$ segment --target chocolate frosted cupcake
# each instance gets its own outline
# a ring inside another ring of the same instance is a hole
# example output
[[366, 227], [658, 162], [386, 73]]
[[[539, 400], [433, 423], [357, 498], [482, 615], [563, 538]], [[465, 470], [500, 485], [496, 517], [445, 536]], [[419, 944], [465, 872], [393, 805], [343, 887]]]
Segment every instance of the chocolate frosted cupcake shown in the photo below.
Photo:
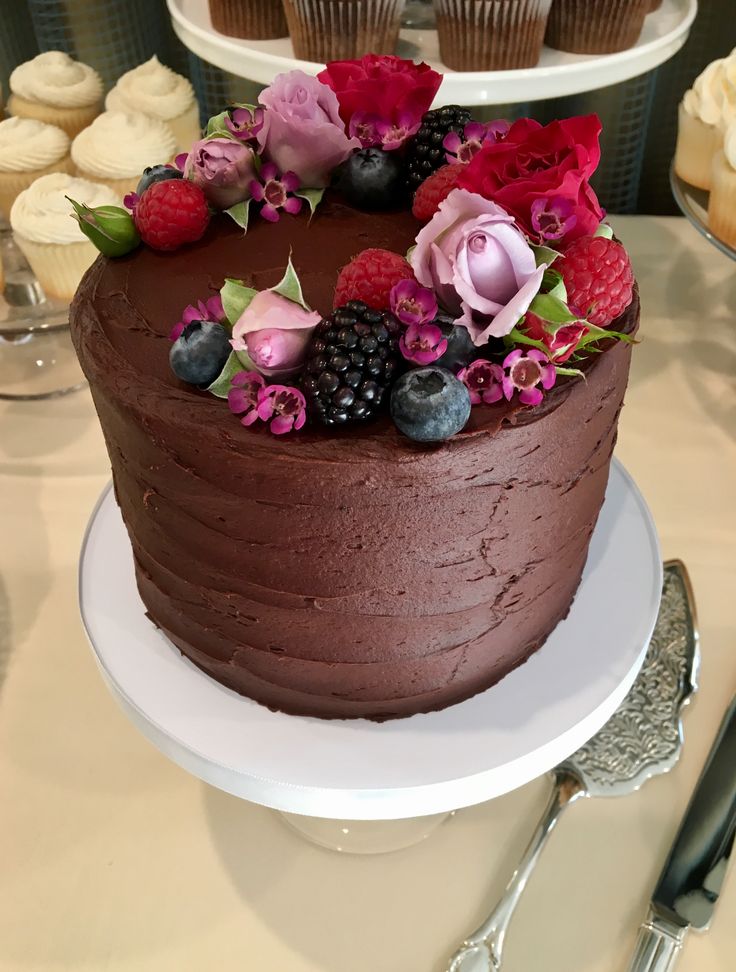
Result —
[[296, 58], [321, 63], [333, 60], [355, 59], [369, 52], [379, 54], [393, 54], [398, 37], [403, 0], [282, 0]]
[[451, 69], [465, 71], [497, 70], [532, 67], [537, 64], [541, 52], [551, 0], [434, 0], [441, 59]]
[[215, 30], [228, 36], [250, 39], [271, 39], [287, 36], [287, 27], [281, 0], [209, 0], [210, 17]]
[[651, 8], [650, 0], [553, 0], [544, 41], [551, 47], [568, 52], [586, 54], [601, 54], [619, 52], [635, 45], [639, 37], [647, 14]]

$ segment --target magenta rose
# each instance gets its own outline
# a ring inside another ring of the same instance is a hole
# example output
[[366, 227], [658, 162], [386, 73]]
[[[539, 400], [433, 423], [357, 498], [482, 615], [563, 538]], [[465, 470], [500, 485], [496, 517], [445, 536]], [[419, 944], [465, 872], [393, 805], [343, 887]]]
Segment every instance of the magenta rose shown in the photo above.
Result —
[[270, 290], [265, 290], [257, 293], [233, 327], [231, 345], [235, 351], [245, 351], [260, 373], [268, 375], [283, 375], [296, 371], [302, 364], [309, 338], [321, 318], [318, 312], [308, 311], [298, 304]]
[[244, 143], [224, 138], [212, 138], [196, 142], [188, 154], [184, 163], [184, 177], [201, 187], [209, 203], [217, 209], [226, 209], [247, 198], [249, 194], [249, 186], [256, 173], [253, 150]]
[[419, 233], [410, 261], [418, 282], [434, 290], [439, 300], [450, 313], [461, 315], [456, 323], [467, 327], [475, 346], [482, 346], [492, 337], [502, 337], [511, 332], [529, 307], [540, 288], [546, 265], [536, 266], [535, 254], [510, 215], [498, 205], [476, 194], [463, 189], [454, 189], [441, 204], [432, 219]]
[[257, 134], [258, 142], [266, 156], [283, 172], [294, 172], [303, 187], [318, 188], [327, 186], [332, 172], [353, 150], [360, 147], [360, 141], [346, 135], [339, 113], [338, 101], [333, 91], [315, 78], [300, 71], [292, 71], [276, 77], [271, 85], [260, 94], [259, 100], [265, 109], [262, 128]]

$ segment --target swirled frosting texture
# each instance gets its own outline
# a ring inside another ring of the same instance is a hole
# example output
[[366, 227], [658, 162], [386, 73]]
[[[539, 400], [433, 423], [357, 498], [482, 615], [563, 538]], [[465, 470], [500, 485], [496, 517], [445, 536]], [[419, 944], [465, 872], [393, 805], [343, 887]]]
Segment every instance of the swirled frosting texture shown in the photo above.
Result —
[[122, 76], [106, 97], [105, 106], [109, 110], [138, 111], [150, 116], [166, 121], [178, 117], [191, 107], [194, 100], [194, 92], [191, 83], [185, 78], [159, 62], [155, 54], [150, 60], [129, 71]]
[[706, 67], [683, 97], [683, 107], [688, 114], [699, 119], [707, 124], [722, 128], [726, 127], [736, 119], [736, 50], [727, 57], [715, 60]]
[[89, 107], [102, 99], [103, 89], [102, 80], [94, 69], [80, 62], [75, 61], [66, 54], [58, 51], [49, 51], [38, 55], [31, 60], [20, 65], [11, 73], [9, 82], [11, 91], [21, 97], [33, 102], [63, 108]]
[[17, 117], [11, 117], [0, 122], [0, 172], [24, 172], [42, 169], [59, 161], [69, 152], [70, 140], [67, 134], [59, 128], [36, 120]]
[[71, 151], [73, 161], [82, 171], [100, 178], [112, 179], [139, 176], [145, 167], [155, 164], [169, 162], [175, 153], [176, 139], [169, 126], [163, 122], [145, 115], [119, 111], [106, 111], [100, 115], [73, 140]]
[[[390, 718], [440, 708], [485, 689], [529, 657], [568, 611], [587, 556], [588, 543], [603, 499], [629, 363], [630, 347], [618, 343], [591, 360], [586, 381], [561, 380], [534, 413], [511, 404], [475, 408], [467, 430], [444, 444], [426, 448], [403, 438], [386, 417], [371, 425], [334, 434], [308, 429], [284, 439], [240, 426], [223, 402], [179, 384], [168, 367], [169, 331], [187, 302], [215, 291], [229, 275], [258, 288], [272, 286], [281, 277], [290, 249], [309, 304], [324, 312], [330, 310], [338, 268], [367, 245], [404, 252], [418, 231], [410, 213], [364, 214], [326, 200], [310, 226], [305, 215], [270, 225], [255, 220], [246, 237], [223, 217], [215, 217], [202, 241], [171, 256], [142, 248], [124, 259], [97, 262], [83, 282], [71, 311], [72, 336], [90, 384], [110, 455], [116, 492], [133, 547], [139, 591], [151, 618], [190, 659], [219, 681], [273, 708], [323, 717]], [[638, 318], [638, 299], [617, 326], [631, 330]]]
[[15, 199], [9, 216], [12, 229], [30, 241], [42, 243], [72, 243], [86, 240], [77, 223], [70, 215], [71, 208], [67, 196], [93, 207], [104, 205], [119, 205], [118, 197], [109, 187], [63, 173], [53, 173], [38, 178]]

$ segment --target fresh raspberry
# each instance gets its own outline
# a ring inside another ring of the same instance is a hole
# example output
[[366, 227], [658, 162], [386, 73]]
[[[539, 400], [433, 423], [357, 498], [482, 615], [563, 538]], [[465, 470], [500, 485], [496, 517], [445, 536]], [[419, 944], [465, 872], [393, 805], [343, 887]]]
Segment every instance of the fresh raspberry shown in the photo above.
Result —
[[207, 227], [210, 218], [206, 198], [200, 187], [185, 179], [172, 179], [154, 183], [145, 190], [136, 206], [134, 216], [136, 227], [143, 241], [154, 249], [168, 251], [200, 239]]
[[390, 292], [397, 283], [404, 279], [414, 279], [413, 272], [408, 262], [397, 253], [377, 248], [371, 248], [363, 251], [341, 270], [338, 277], [333, 304], [334, 309], [354, 300], [360, 301], [377, 310], [386, 310], [390, 308]]
[[620, 315], [632, 300], [634, 278], [629, 258], [623, 246], [616, 241], [602, 237], [583, 236], [566, 247], [558, 266], [566, 288], [569, 305], [594, 325], [605, 327]]
[[421, 183], [414, 196], [412, 212], [416, 219], [424, 222], [429, 221], [437, 210], [440, 204], [457, 185], [464, 168], [462, 164], [447, 164], [440, 168]]

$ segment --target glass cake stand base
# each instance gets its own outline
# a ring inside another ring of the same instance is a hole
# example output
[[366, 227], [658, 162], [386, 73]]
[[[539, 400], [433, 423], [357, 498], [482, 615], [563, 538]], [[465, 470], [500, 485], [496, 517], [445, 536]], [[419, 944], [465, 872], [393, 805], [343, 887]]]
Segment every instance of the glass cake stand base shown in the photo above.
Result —
[[683, 214], [694, 227], [715, 247], [731, 259], [736, 260], [736, 248], [730, 246], [713, 234], [708, 225], [708, 207], [709, 193], [686, 182], [675, 172], [673, 161], [670, 168], [670, 184], [675, 201]]

